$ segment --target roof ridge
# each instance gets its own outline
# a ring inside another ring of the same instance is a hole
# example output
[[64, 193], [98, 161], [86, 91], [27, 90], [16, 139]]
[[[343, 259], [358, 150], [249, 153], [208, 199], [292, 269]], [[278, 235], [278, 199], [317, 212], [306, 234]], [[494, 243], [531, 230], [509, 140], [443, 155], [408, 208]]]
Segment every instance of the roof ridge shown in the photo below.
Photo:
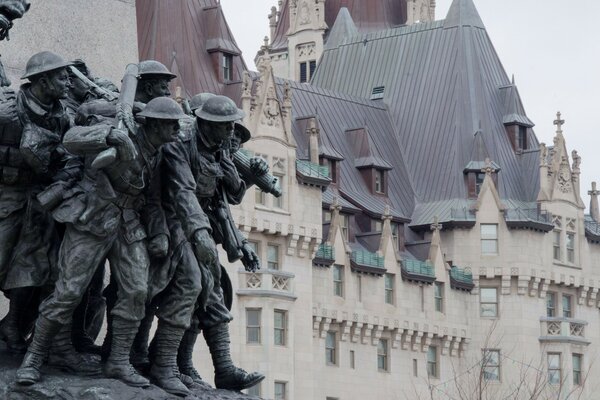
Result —
[[477, 10], [472, 0], [454, 0], [450, 7], [445, 20], [444, 21], [444, 28], [460, 27], [465, 26], [469, 26], [486, 29]]

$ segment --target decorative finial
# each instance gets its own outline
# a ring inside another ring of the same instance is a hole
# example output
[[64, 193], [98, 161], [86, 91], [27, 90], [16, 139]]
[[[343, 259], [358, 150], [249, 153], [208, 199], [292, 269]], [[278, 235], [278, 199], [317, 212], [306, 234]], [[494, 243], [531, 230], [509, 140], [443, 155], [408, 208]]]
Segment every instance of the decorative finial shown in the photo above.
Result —
[[588, 190], [588, 195], [592, 196], [596, 196], [600, 195], [600, 191], [597, 190], [597, 184], [594, 180], [592, 183], [592, 188], [589, 192]]
[[578, 154], [577, 150], [573, 150], [572, 153], [572, 158], [573, 162], [572, 167], [573, 172], [577, 173], [579, 170], [581, 162], [581, 158]]
[[268, 36], [264, 36], [263, 40], [264, 44], [263, 46], [266, 48], [268, 48], [269, 44], [269, 38]]
[[489, 157], [485, 159], [485, 167], [481, 169], [481, 172], [485, 173], [486, 175], [490, 175], [495, 172], [495, 169], [493, 168], [492, 163]]
[[436, 214], [436, 216], [434, 216], [434, 220], [433, 224], [431, 224], [430, 228], [432, 231], [436, 231], [438, 232], [442, 229], [443, 225], [439, 223], [439, 218]]
[[390, 220], [392, 219], [391, 210], [391, 208], [389, 204], [386, 204], [384, 208], [384, 211], [382, 215], [382, 219], [383, 221]]
[[562, 135], [562, 126], [565, 122], [565, 120], [562, 120], [560, 111], [558, 111], [557, 114], [557, 119], [553, 121], [553, 124], [557, 126], [557, 133], [561, 133]]
[[339, 200], [337, 196], [334, 196], [330, 209], [331, 211], [335, 211], [339, 212], [342, 208], [340, 204], [339, 205]]

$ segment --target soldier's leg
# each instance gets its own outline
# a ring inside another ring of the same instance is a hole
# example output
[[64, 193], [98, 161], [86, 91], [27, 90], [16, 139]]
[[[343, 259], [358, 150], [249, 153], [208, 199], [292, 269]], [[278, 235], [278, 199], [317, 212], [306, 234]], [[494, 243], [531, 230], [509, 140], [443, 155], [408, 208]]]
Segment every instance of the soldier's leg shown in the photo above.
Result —
[[[114, 238], [101, 239], [89, 233], [79, 231], [68, 224], [59, 253], [59, 274], [53, 293], [42, 302], [33, 338], [23, 362], [17, 373], [17, 382], [21, 384], [31, 384], [41, 380], [40, 370], [43, 360], [54, 338], [64, 326], [71, 323], [73, 313], [92, 278], [99, 260], [104, 259]], [[70, 335], [65, 334], [67, 339], [70, 343]], [[63, 331], [70, 332], [70, 329], [64, 328]]]
[[100, 354], [100, 346], [95, 345], [94, 341], [97, 336], [104, 314], [105, 304], [102, 295], [105, 268], [102, 262], [97, 269], [88, 288], [85, 292], [81, 302], [75, 311], [73, 316], [72, 339], [73, 344], [78, 351], [83, 353]]
[[[5, 318], [0, 323], [0, 338], [6, 342], [8, 350], [13, 352], [20, 353], [26, 351], [26, 345], [19, 329], [19, 316], [23, 311], [21, 307], [26, 300], [27, 292], [18, 290], [7, 296], [10, 298], [9, 311]], [[23, 211], [16, 211], [4, 218], [0, 218], [0, 288], [3, 285], [9, 265], [10, 260], [22, 226]]]
[[159, 319], [159, 323], [154, 342], [154, 353], [153, 362], [150, 374], [157, 384], [169, 393], [181, 395], [189, 394], [189, 391], [180, 379], [177, 360], [177, 352], [185, 332], [190, 326], [190, 322], [201, 287], [201, 274], [191, 246], [188, 242], [184, 242], [178, 250], [178, 259], [176, 263], [175, 272], [158, 305], [157, 315]]
[[210, 351], [215, 371], [215, 387], [221, 389], [237, 390], [238, 391], [251, 387], [255, 385], [264, 379], [264, 375], [257, 372], [249, 373], [234, 365], [230, 353], [230, 347], [229, 322], [233, 319], [225, 305], [222, 289], [217, 282], [210, 296], [206, 308], [201, 307], [197, 310], [200, 325], [205, 339]]
[[112, 326], [111, 350], [104, 366], [104, 372], [107, 377], [119, 379], [129, 385], [139, 387], [147, 387], [151, 383], [136, 371], [130, 363], [130, 351], [140, 323], [144, 316], [147, 295], [149, 258], [144, 240], [128, 244], [120, 233], [109, 253], [109, 259], [112, 275], [117, 285], [117, 294], [116, 302], [111, 311]]

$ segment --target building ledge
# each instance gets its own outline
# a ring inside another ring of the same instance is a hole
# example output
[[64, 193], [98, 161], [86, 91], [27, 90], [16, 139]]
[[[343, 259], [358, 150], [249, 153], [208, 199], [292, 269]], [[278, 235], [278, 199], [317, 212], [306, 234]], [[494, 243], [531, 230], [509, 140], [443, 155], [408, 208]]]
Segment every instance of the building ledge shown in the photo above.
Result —
[[290, 293], [272, 290], [248, 289], [240, 289], [235, 292], [239, 296], [264, 297], [281, 299], [293, 301], [297, 299], [296, 295]]

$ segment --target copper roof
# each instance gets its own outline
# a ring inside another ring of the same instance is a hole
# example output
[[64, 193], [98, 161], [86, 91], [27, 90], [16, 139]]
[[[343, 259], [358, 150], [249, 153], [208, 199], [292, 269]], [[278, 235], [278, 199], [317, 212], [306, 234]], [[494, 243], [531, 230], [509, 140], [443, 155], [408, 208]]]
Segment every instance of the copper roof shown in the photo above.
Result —
[[[247, 68], [217, 0], [136, 0], [139, 55], [140, 59], [155, 59], [166, 65], [178, 78], [173, 81], [173, 87], [182, 86], [184, 96], [190, 97], [201, 92], [209, 92], [228, 95], [238, 101], [239, 87], [243, 73]], [[228, 84], [220, 82], [211, 52], [223, 52], [233, 55], [233, 80]]]

